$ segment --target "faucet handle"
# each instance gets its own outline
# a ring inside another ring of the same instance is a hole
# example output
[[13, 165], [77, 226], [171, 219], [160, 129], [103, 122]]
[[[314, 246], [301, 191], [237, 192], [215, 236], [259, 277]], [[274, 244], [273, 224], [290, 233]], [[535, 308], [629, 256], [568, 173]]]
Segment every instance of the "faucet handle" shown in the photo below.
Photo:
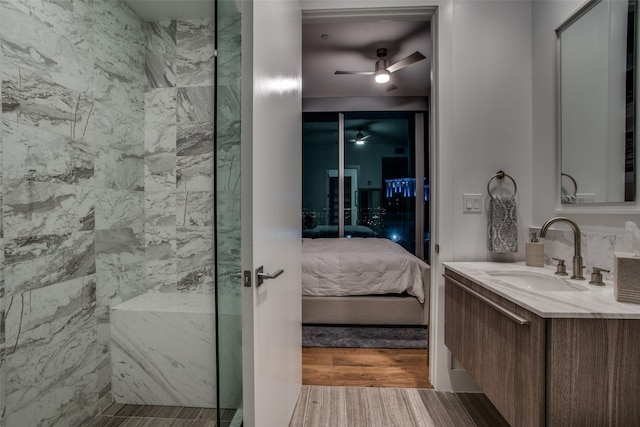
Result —
[[557, 265], [556, 266], [556, 270], [555, 274], [558, 275], [568, 275], [567, 271], [566, 270], [565, 260], [553, 257], [552, 259], [558, 261]]
[[602, 272], [606, 272], [608, 273], [611, 271], [609, 270], [597, 267], [593, 267], [591, 275], [591, 279], [589, 283], [595, 285], [600, 286], [604, 286]]

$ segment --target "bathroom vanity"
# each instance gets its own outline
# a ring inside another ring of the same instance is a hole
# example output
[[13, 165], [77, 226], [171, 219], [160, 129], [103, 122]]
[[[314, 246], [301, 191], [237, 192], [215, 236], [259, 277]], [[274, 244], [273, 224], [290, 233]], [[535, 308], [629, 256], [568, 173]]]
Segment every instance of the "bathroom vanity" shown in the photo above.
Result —
[[585, 281], [572, 280], [556, 276], [551, 268], [534, 268], [523, 265], [485, 262], [450, 262], [445, 264], [445, 343], [453, 355], [469, 373], [511, 426], [623, 426], [640, 425], [640, 405], [637, 398], [640, 385], [640, 305], [616, 302], [612, 286], [594, 286]]

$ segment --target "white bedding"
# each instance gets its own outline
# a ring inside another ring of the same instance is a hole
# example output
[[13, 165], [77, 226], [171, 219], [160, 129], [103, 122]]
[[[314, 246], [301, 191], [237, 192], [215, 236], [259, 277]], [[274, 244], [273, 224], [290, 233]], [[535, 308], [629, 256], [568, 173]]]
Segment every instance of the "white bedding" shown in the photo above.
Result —
[[328, 238], [308, 239], [304, 238], [302, 244], [302, 293], [306, 296], [332, 296], [371, 295], [408, 292], [423, 303], [425, 298], [424, 289], [429, 280], [430, 266], [391, 240], [379, 238]]

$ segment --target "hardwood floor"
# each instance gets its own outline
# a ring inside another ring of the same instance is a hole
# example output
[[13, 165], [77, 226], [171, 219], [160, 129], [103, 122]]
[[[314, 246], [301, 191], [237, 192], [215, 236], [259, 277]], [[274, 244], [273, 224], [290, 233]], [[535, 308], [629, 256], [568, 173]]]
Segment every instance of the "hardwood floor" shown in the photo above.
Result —
[[381, 349], [359, 348], [326, 348], [311, 347], [302, 349], [302, 376], [303, 385], [362, 387], [423, 388], [433, 388], [428, 380], [428, 351], [424, 349]]
[[428, 351], [424, 349], [313, 348], [302, 348], [303, 386], [289, 427], [403, 427], [408, 426], [423, 427], [506, 427], [510, 426], [483, 394], [436, 392], [428, 381]]

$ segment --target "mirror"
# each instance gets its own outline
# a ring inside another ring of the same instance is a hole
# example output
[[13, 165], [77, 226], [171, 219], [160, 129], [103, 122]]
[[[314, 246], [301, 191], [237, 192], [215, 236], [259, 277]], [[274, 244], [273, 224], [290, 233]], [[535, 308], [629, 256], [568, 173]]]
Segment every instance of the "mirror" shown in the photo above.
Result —
[[635, 135], [636, 5], [635, 0], [626, 1], [614, 0], [593, 0], [587, 3], [557, 29], [557, 76], [556, 80], [557, 112], [557, 139], [559, 144], [560, 168], [560, 198], [562, 204], [622, 203], [635, 201]]

